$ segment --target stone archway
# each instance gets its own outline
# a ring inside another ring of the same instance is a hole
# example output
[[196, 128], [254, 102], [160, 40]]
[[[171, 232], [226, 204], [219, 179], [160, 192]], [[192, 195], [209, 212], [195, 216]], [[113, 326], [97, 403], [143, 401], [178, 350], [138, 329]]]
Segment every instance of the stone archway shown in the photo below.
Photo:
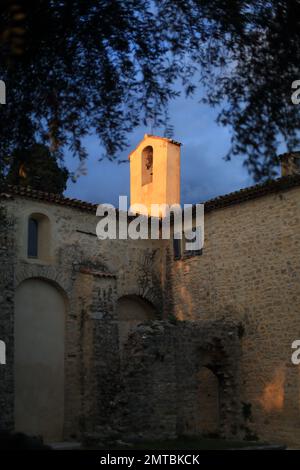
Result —
[[157, 313], [155, 308], [150, 302], [139, 296], [135, 295], [128, 295], [122, 297], [118, 299], [117, 306], [117, 313], [119, 333], [119, 345], [121, 352], [125, 344], [131, 331], [140, 323], [141, 323], [157, 319]]
[[63, 439], [64, 411], [64, 356], [66, 299], [61, 290], [54, 283], [43, 279], [32, 278], [24, 281], [17, 287], [15, 301], [15, 393], [15, 429], [30, 435], [41, 435], [46, 441], [55, 441]]
[[220, 386], [218, 377], [210, 368], [203, 366], [196, 373], [196, 403], [195, 401], [196, 408], [193, 417], [193, 422], [189, 431], [191, 434], [198, 435], [217, 435], [220, 431]]
[[[191, 322], [183, 322], [178, 348], [185, 348], [185, 355], [178, 356], [177, 367], [177, 373], [184, 377], [178, 388], [178, 404], [177, 429], [179, 434], [200, 435], [207, 435], [212, 434], [227, 437], [236, 437], [240, 429], [241, 418], [238, 404], [239, 398], [238, 377], [240, 350], [240, 344], [237, 325], [228, 321], [217, 321]], [[186, 335], [189, 335], [189, 342], [186, 344]]]
[[132, 434], [142, 436], [144, 440], [161, 439], [172, 439], [177, 436], [192, 435], [215, 434], [228, 438], [238, 438], [243, 436], [242, 421], [239, 393], [239, 360], [241, 348], [237, 325], [232, 322], [215, 320], [202, 322], [182, 321], [173, 322], [163, 321], [141, 324], [128, 338], [122, 359], [122, 387], [117, 402], [124, 404], [116, 410], [115, 422], [122, 423], [125, 436]]

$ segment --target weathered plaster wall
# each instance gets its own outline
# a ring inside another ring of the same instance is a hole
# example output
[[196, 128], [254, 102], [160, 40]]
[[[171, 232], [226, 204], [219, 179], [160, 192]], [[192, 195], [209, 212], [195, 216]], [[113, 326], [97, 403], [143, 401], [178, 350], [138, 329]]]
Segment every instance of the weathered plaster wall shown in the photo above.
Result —
[[54, 285], [39, 279], [32, 279], [22, 282], [16, 290], [15, 301], [14, 330], [15, 350], [14, 358], [15, 378], [14, 382], [15, 388], [15, 426], [18, 431], [25, 431], [32, 436], [41, 434], [49, 441], [58, 441], [63, 439], [64, 416], [64, 386], [65, 376], [64, 371], [65, 325], [66, 299]]
[[[95, 232], [98, 219], [93, 213], [18, 197], [11, 197], [5, 204], [10, 218], [15, 220], [14, 228], [7, 225], [1, 226], [1, 238], [3, 242], [3, 248], [0, 267], [2, 274], [0, 279], [4, 308], [1, 312], [4, 319], [2, 339], [7, 340], [9, 363], [2, 371], [7, 377], [7, 386], [0, 382], [4, 392], [0, 396], [3, 401], [13, 400], [12, 373], [13, 344], [12, 339], [13, 317], [13, 291], [26, 279], [36, 278], [52, 283], [63, 292], [67, 299], [67, 308], [65, 322], [65, 398], [64, 437], [77, 438], [83, 432], [92, 430], [96, 424], [106, 423], [110, 414], [110, 403], [116, 391], [119, 365], [118, 328], [116, 309], [117, 300], [124, 296], [139, 296], [152, 303], [160, 316], [163, 310], [163, 297], [161, 287], [161, 268], [163, 249], [159, 241], [155, 242], [145, 241], [110, 240], [98, 241]], [[48, 260], [28, 259], [26, 255], [28, 217], [33, 213], [45, 214], [50, 222], [50, 240]], [[10, 264], [13, 260], [14, 272]], [[15, 238], [15, 246], [11, 245]]]
[[295, 188], [283, 192], [258, 198], [250, 201], [205, 213], [205, 241], [202, 255], [175, 262], [169, 250], [165, 291], [168, 298], [168, 304], [178, 319], [191, 320], [221, 319], [241, 322], [242, 352], [239, 359], [241, 364], [240, 386], [241, 394], [241, 409], [245, 417], [245, 424], [251, 433], [266, 441], [286, 442], [290, 445], [300, 445], [300, 368], [291, 363], [291, 342], [300, 336], [300, 188]]

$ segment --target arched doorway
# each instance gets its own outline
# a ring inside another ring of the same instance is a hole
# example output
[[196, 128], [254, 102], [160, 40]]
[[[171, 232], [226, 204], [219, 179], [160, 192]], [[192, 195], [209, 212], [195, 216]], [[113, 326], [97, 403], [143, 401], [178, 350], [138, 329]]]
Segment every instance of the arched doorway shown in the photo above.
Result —
[[208, 367], [204, 366], [198, 367], [193, 370], [192, 364], [193, 360], [188, 354], [185, 357], [186, 362], [185, 364], [186, 370], [181, 370], [183, 379], [177, 384], [179, 405], [178, 405], [177, 428], [178, 435], [190, 435], [194, 436], [201, 435], [217, 435], [221, 433], [220, 402], [220, 384], [219, 379], [215, 373]]
[[155, 307], [149, 302], [142, 298], [138, 296], [124, 296], [119, 299], [117, 305], [118, 324], [119, 330], [119, 345], [121, 352], [131, 330], [139, 324], [146, 321], [155, 320], [157, 316]]
[[199, 412], [197, 426], [197, 434], [218, 434], [220, 430], [219, 386], [219, 381], [217, 376], [207, 367], [201, 367], [197, 374], [198, 392], [198, 396]]
[[41, 435], [46, 440], [50, 441], [61, 440], [63, 436], [64, 408], [64, 353], [65, 319], [65, 299], [61, 292], [52, 284], [40, 279], [30, 279], [25, 281], [17, 288], [15, 302], [15, 430], [32, 435]]

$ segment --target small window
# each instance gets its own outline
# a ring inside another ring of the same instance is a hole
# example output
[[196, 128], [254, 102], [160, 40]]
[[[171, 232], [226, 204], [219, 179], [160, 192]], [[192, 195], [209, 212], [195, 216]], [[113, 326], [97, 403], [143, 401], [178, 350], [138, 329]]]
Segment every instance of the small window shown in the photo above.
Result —
[[[195, 236], [189, 239], [186, 237], [184, 232], [182, 232], [182, 239], [173, 238], [173, 251], [175, 260], [183, 259], [203, 254], [203, 250], [200, 235], [199, 229], [193, 232]], [[193, 246], [192, 250], [191, 247], [187, 248], [187, 244], [192, 242]]]
[[177, 260], [181, 258], [181, 239], [178, 239], [174, 238], [173, 241], [173, 247], [174, 255], [174, 259]]
[[43, 214], [39, 213], [32, 213], [28, 219], [27, 236], [27, 257], [30, 258], [37, 259], [49, 262], [51, 258], [51, 251], [50, 247], [51, 243], [50, 224], [49, 218]]
[[38, 220], [35, 219], [31, 217], [28, 222], [28, 257], [35, 258], [39, 257], [38, 256], [38, 224], [39, 226]]
[[300, 168], [300, 158], [298, 157], [299, 158], [294, 158], [294, 163], [296, 167], [296, 168], [299, 172]]
[[145, 185], [151, 183], [153, 178], [153, 148], [152, 146], [148, 146], [143, 149], [142, 154], [142, 185]]
[[200, 255], [202, 255], [203, 251], [201, 235], [201, 229], [202, 228], [198, 227], [193, 229], [193, 230], [188, 232], [189, 237], [187, 237], [183, 232], [183, 252], [185, 257], [190, 257]]

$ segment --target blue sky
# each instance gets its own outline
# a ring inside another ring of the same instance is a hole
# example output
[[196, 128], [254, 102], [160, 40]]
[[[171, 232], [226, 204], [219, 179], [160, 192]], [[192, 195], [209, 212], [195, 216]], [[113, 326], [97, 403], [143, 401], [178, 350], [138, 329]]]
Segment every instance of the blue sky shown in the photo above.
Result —
[[[169, 113], [174, 130], [173, 138], [182, 143], [181, 152], [181, 203], [195, 203], [251, 185], [253, 181], [242, 164], [244, 159], [238, 157], [227, 163], [223, 158], [229, 148], [230, 142], [230, 130], [219, 126], [215, 122], [217, 111], [205, 105], [199, 104], [197, 97], [187, 98], [182, 96], [170, 103]], [[92, 136], [85, 140], [89, 156], [86, 166], [87, 175], [79, 178], [76, 183], [69, 182], [65, 195], [71, 197], [98, 203], [111, 203], [118, 206], [118, 195], [129, 195], [129, 164], [120, 164], [106, 160], [99, 162], [98, 158], [103, 153], [97, 138]], [[129, 137], [130, 147], [119, 155], [124, 160], [130, 152], [143, 137], [145, 133], [152, 133], [150, 128], [142, 127], [135, 130]], [[78, 161], [68, 155], [66, 160], [69, 168], [73, 170], [78, 167]], [[162, 130], [153, 128], [153, 134], [162, 135]]]

